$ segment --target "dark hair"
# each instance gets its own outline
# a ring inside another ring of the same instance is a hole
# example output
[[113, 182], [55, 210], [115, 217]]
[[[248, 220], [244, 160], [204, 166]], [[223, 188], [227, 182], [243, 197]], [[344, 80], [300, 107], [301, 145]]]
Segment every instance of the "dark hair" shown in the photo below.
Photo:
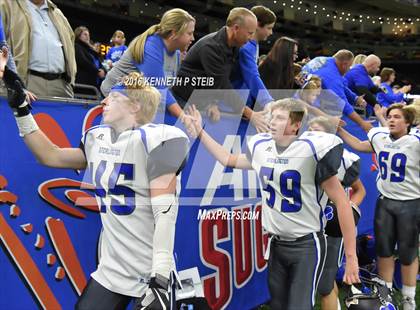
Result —
[[76, 41], [77, 40], [79, 40], [80, 36], [84, 31], [88, 31], [89, 33], [89, 29], [87, 27], [83, 26], [81, 26], [77, 27], [74, 31]]
[[258, 26], [263, 27], [266, 25], [271, 24], [276, 22], [276, 16], [274, 12], [268, 8], [264, 6], [259, 5], [251, 8], [251, 11], [255, 14], [256, 18], [257, 16]]
[[391, 68], [385, 67], [381, 70], [380, 75], [382, 82], [387, 82], [392, 74], [395, 74], [395, 70]]
[[277, 39], [267, 56], [267, 58], [263, 61], [259, 67], [259, 71], [262, 80], [268, 89], [289, 89], [293, 88], [294, 82], [293, 59], [295, 46], [297, 46], [297, 41], [287, 37], [282, 37]]

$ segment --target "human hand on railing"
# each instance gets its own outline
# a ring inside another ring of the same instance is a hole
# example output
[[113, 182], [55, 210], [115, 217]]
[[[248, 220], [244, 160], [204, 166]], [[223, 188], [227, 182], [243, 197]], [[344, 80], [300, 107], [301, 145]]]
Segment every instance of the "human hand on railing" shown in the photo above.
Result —
[[1, 50], [0, 51], [0, 78], [3, 78], [5, 67], [7, 63], [8, 59], [8, 54], [9, 56], [8, 50], [6, 46], [3, 46]]

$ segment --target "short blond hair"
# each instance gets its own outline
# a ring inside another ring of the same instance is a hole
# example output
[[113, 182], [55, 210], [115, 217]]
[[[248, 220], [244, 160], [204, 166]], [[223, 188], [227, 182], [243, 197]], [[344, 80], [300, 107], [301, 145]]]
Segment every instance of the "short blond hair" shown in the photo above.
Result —
[[151, 86], [145, 82], [144, 77], [141, 73], [137, 72], [132, 72], [126, 76], [122, 77], [122, 83], [126, 89], [124, 92], [130, 100], [132, 104], [138, 104], [140, 108], [136, 116], [136, 121], [140, 124], [144, 124], [152, 122], [155, 117], [158, 108], [160, 103], [161, 95], [159, 91], [155, 87]]
[[307, 114], [307, 110], [305, 102], [299, 99], [291, 98], [284, 98], [286, 99], [282, 99], [278, 100], [271, 104], [270, 109], [270, 113], [278, 109], [289, 112], [289, 117], [291, 121], [292, 124], [303, 121]]
[[333, 125], [331, 121], [331, 120], [324, 116], [319, 116], [314, 118], [309, 121], [309, 126], [312, 126], [313, 124], [317, 124], [324, 128], [325, 132], [333, 134], [336, 132], [336, 128]]
[[420, 125], [420, 98], [418, 98], [414, 100], [414, 102], [410, 105], [415, 112], [416, 116], [414, 122], [415, 125]]
[[355, 56], [353, 60], [352, 66], [354, 66], [358, 64], [362, 64], [367, 57], [367, 55], [363, 54], [359, 54]]
[[251, 10], [241, 7], [236, 7], [231, 10], [227, 18], [226, 22], [226, 26], [230, 27], [236, 24], [240, 26], [242, 26], [243, 25], [245, 21], [245, 17], [248, 16], [255, 17], [253, 18], [257, 19], [255, 15]]

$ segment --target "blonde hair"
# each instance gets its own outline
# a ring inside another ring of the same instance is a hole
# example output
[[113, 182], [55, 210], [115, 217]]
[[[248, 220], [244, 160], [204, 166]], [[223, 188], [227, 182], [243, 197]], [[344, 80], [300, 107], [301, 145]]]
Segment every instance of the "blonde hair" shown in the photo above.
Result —
[[367, 56], [363, 54], [359, 54], [355, 56], [353, 60], [352, 66], [354, 66], [358, 64], [362, 64], [367, 57]]
[[414, 122], [413, 120], [414, 125], [420, 125], [420, 99], [418, 98], [416, 99], [415, 99], [411, 105], [406, 106], [406, 108], [411, 110], [414, 112], [415, 116]]
[[317, 124], [324, 128], [325, 132], [334, 134], [336, 131], [336, 130], [331, 121], [331, 120], [324, 116], [319, 116], [314, 118], [309, 121], [309, 127], [310, 127], [315, 124]]
[[190, 22], [195, 22], [195, 19], [186, 11], [178, 8], [174, 8], [165, 12], [159, 24], [156, 24], [150, 27], [144, 32], [136, 37], [129, 45], [128, 49], [130, 52], [133, 58], [137, 63], [142, 63], [144, 56], [144, 49], [147, 37], [156, 33], [158, 33], [162, 38], [166, 38], [170, 36], [173, 30], [177, 34], [183, 34], [186, 30]]
[[236, 24], [240, 26], [244, 25], [245, 20], [245, 16], [251, 16], [257, 19], [255, 15], [251, 10], [241, 7], [238, 7], [234, 8], [230, 11], [226, 21], [226, 26], [230, 27]]
[[273, 113], [274, 110], [280, 109], [284, 111], [288, 111], [291, 122], [293, 124], [297, 122], [301, 122], [307, 114], [307, 112], [306, 103], [299, 99], [291, 98], [286, 98], [284, 99], [278, 100], [271, 104], [270, 109], [270, 113]]
[[124, 39], [125, 37], [125, 36], [124, 32], [120, 30], [116, 30], [113, 34], [111, 40], [112, 43], [115, 44], [114, 41], [117, 36], [117, 35], [121, 35]]
[[136, 121], [140, 124], [145, 124], [153, 121], [160, 103], [161, 96], [159, 91], [154, 87], [147, 84], [142, 73], [136, 72], [132, 72], [126, 76], [122, 77], [122, 83], [126, 88], [125, 92], [124, 92], [133, 104], [138, 104], [140, 108], [136, 116]]

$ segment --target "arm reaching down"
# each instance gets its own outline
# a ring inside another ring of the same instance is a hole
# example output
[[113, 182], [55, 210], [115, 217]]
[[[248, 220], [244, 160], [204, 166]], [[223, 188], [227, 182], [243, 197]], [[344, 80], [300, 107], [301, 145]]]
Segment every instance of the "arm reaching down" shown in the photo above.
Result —
[[343, 188], [340, 183], [339, 179], [335, 175], [328, 178], [320, 184], [329, 198], [333, 201], [337, 208], [340, 227], [343, 235], [345, 255], [346, 255], [346, 264], [344, 280], [347, 284], [351, 284], [360, 282], [358, 271], [359, 273], [358, 262], [356, 252], [356, 236], [355, 225], [352, 212], [352, 208]]

